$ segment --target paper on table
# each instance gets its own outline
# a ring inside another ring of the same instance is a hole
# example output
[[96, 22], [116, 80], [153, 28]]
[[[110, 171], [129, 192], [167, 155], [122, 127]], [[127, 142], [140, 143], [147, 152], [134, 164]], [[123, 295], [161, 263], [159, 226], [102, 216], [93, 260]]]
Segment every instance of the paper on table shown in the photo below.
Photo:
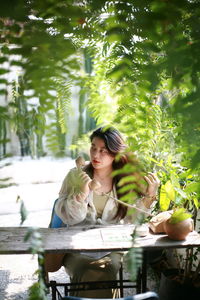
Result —
[[[103, 241], [108, 242], [128, 242], [132, 241], [132, 236], [131, 236], [135, 228], [134, 224], [133, 226], [124, 226], [120, 228], [116, 228], [118, 229], [116, 230], [113, 228], [108, 228], [101, 230], [101, 233]], [[148, 226], [145, 224], [142, 225], [137, 227], [136, 231], [139, 236], [144, 236], [148, 234], [149, 230]]]

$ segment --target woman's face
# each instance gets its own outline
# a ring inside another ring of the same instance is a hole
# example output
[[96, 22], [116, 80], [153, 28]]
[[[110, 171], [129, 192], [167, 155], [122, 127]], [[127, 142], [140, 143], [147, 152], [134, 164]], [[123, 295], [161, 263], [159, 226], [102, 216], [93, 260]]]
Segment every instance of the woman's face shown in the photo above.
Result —
[[115, 157], [110, 154], [105, 145], [105, 144], [104, 140], [98, 137], [94, 137], [92, 140], [91, 146], [90, 149], [90, 157], [92, 165], [95, 169], [101, 169], [105, 168], [112, 167], [112, 164], [115, 158]]

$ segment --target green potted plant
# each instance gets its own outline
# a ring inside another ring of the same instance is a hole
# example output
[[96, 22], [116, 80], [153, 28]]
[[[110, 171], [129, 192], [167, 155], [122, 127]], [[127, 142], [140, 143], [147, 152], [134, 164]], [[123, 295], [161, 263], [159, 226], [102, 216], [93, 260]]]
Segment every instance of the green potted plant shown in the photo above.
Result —
[[180, 188], [180, 184], [176, 181], [176, 185], [175, 187], [169, 179], [165, 184], [162, 185], [160, 191], [159, 204], [159, 208], [162, 212], [156, 215], [151, 219], [149, 223], [151, 230], [155, 233], [160, 233], [165, 232], [171, 239], [176, 240], [184, 240], [189, 233], [194, 229], [193, 219], [191, 218], [192, 214], [187, 212], [186, 208], [184, 206], [187, 201], [188, 197], [186, 193]]
[[184, 240], [191, 231], [193, 231], [194, 227], [192, 218], [192, 214], [185, 212], [187, 211], [183, 208], [178, 208], [180, 209], [175, 209], [170, 217], [164, 223], [164, 229], [169, 238], [175, 240]]
[[[193, 230], [196, 224], [197, 218], [197, 214], [199, 206], [197, 198], [198, 184], [194, 176], [185, 171], [178, 176], [173, 172], [168, 180], [161, 186], [159, 204], [161, 211], [171, 211], [163, 226], [165, 232], [171, 239], [180, 240], [184, 240], [189, 232]], [[200, 295], [200, 259], [199, 255], [200, 253], [199, 248], [190, 248], [188, 249], [178, 250], [178, 249], [166, 251], [166, 256], [171, 267], [167, 269], [162, 270], [162, 273], [159, 291], [159, 300], [189, 299], [189, 297], [193, 299], [199, 299]], [[198, 227], [194, 229], [198, 231]]]

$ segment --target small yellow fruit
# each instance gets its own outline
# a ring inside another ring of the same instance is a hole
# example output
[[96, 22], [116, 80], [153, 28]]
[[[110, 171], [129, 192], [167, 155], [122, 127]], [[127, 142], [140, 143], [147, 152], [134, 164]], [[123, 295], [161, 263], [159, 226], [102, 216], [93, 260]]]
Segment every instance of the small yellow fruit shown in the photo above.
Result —
[[85, 161], [83, 157], [79, 156], [75, 161], [77, 168], [81, 168], [81, 167], [85, 166]]
[[95, 190], [101, 187], [101, 184], [95, 179], [94, 179], [89, 183], [89, 187], [91, 190]]

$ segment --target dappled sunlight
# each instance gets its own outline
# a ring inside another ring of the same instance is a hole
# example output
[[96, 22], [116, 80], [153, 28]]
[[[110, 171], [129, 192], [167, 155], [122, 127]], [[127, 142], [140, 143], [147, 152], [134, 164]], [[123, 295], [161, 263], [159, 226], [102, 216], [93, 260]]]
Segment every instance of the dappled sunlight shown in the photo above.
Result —
[[20, 222], [20, 216], [19, 212], [21, 204], [16, 202], [18, 195], [24, 202], [28, 213], [28, 217], [22, 226], [29, 226], [48, 227], [50, 220], [52, 207], [55, 200], [58, 196], [62, 181], [69, 169], [74, 166], [74, 161], [69, 158], [56, 159], [49, 157], [38, 159], [32, 159], [28, 157], [23, 158], [13, 157], [0, 162], [1, 166], [9, 162], [12, 164], [2, 168], [0, 178], [11, 177], [10, 182], [17, 184], [0, 189], [0, 199], [1, 207], [0, 216], [1, 214], [0, 222], [0, 226], [19, 226]]

